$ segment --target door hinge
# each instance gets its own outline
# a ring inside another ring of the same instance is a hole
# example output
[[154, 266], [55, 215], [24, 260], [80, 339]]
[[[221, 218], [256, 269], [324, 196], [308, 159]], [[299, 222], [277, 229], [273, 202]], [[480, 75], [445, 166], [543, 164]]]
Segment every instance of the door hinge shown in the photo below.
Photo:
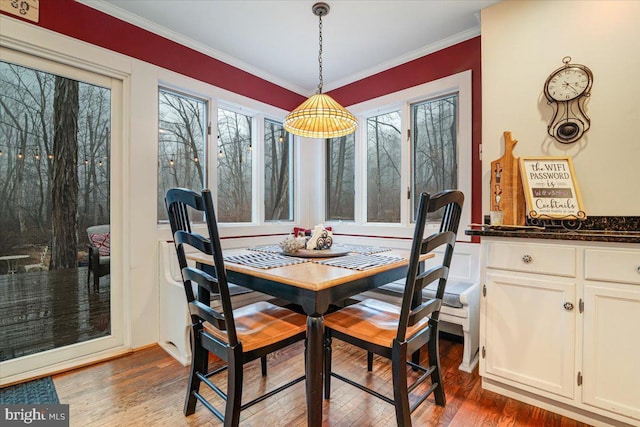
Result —
[[577, 379], [577, 385], [580, 386], [581, 386], [583, 382], [583, 378], [581, 372], [578, 372]]
[[479, 160], [482, 160], [482, 144], [479, 144]]
[[407, 129], [407, 140], [410, 141], [411, 139], [411, 129], [409, 129], [411, 128]]
[[487, 297], [486, 296], [487, 290], [486, 285], [487, 284], [483, 284], [483, 290], [482, 288], [483, 296]]
[[579, 312], [582, 313], [584, 312], [584, 302], [582, 298], [580, 298], [579, 301]]
[[482, 348], [482, 358], [484, 359], [486, 356], [486, 351], [484, 345]]
[[411, 190], [409, 186], [407, 189], [407, 199], [410, 200], [411, 198]]
[[209, 135], [210, 137], [211, 133], [211, 124], [208, 124], [207, 127], [207, 135]]

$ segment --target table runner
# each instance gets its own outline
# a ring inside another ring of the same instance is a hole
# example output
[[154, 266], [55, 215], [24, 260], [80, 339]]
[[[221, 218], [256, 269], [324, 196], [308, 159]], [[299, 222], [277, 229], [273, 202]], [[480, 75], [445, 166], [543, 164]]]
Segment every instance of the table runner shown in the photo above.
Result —
[[368, 245], [350, 244], [335, 244], [339, 247], [354, 253], [365, 254], [373, 254], [388, 251], [392, 250], [389, 248], [380, 247]]
[[[343, 249], [350, 252], [364, 254], [373, 254], [392, 250], [389, 248], [380, 247], [368, 245], [350, 244], [341, 244], [336, 243], [332, 248], [339, 249]], [[276, 253], [280, 253], [283, 251], [279, 245], [262, 245], [257, 247], [248, 248], [248, 250], [261, 252]]]
[[248, 250], [253, 251], [272, 253], [278, 254], [282, 252], [282, 248], [278, 245], [261, 245], [263, 246], [259, 246], [248, 248], [247, 247]]

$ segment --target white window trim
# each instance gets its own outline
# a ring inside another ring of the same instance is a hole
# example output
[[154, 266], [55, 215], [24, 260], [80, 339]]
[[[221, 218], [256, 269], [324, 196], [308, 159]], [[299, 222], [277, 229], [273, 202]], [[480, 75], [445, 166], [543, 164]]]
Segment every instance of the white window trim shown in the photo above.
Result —
[[[265, 222], [263, 197], [264, 185], [264, 168], [263, 161], [258, 161], [264, 154], [264, 118], [282, 123], [288, 112], [276, 107], [243, 96], [165, 69], [159, 69], [158, 74], [158, 86], [186, 94], [209, 101], [209, 122], [211, 126], [211, 133], [208, 137], [206, 150], [210, 153], [207, 159], [207, 188], [210, 188], [215, 201], [217, 197], [217, 124], [218, 107], [253, 117], [252, 134], [252, 222], [234, 223], [219, 223], [221, 237], [228, 237], [249, 236], [259, 234], [285, 234], [291, 232], [294, 224], [300, 223], [299, 217], [304, 211], [301, 201], [300, 178], [294, 163], [294, 221], [281, 221]], [[169, 223], [158, 223], [161, 235], [170, 235]], [[300, 143], [294, 138], [294, 159], [298, 160], [298, 147]], [[194, 229], [205, 231], [205, 224], [195, 224]], [[263, 231], [265, 225], [269, 227], [268, 231]]]
[[[410, 105], [419, 101], [430, 99], [454, 92], [458, 92], [458, 188], [465, 194], [465, 202], [461, 216], [458, 241], [470, 241], [470, 237], [464, 234], [464, 224], [471, 224], [472, 156], [472, 114], [471, 69], [459, 73], [347, 107], [358, 118], [359, 126], [356, 132], [355, 175], [356, 187], [355, 221], [325, 221], [326, 225], [330, 225], [339, 233], [359, 235], [373, 235], [411, 238], [414, 228], [410, 218], [411, 200], [406, 198], [406, 189], [410, 187], [410, 173], [404, 173], [401, 177], [402, 200], [400, 224], [382, 223], [366, 223], [366, 121], [368, 117], [399, 109], [402, 117], [402, 138], [407, 142], [402, 144], [401, 152], [402, 158], [401, 167], [403, 171], [411, 171], [411, 141], [406, 139], [410, 120]], [[326, 200], [323, 192], [322, 196], [315, 199], [320, 212], [326, 213]], [[321, 182], [326, 182], [326, 168], [321, 168]], [[326, 165], [326, 151], [323, 151], [323, 161]], [[435, 224], [427, 228], [438, 228]]]

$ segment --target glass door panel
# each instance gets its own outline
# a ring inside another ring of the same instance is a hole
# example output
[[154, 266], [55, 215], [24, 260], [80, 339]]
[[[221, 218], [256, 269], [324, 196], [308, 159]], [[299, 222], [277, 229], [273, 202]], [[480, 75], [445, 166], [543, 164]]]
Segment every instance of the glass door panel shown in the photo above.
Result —
[[[119, 285], [112, 283], [111, 264], [112, 252], [117, 253], [118, 247], [111, 245], [110, 211], [112, 119], [114, 113], [113, 90], [120, 99], [121, 81], [19, 54], [5, 49], [0, 62], [0, 384], [43, 368], [122, 344], [122, 318], [120, 305], [114, 306], [112, 296]], [[95, 226], [101, 226], [93, 236], [88, 232]]]

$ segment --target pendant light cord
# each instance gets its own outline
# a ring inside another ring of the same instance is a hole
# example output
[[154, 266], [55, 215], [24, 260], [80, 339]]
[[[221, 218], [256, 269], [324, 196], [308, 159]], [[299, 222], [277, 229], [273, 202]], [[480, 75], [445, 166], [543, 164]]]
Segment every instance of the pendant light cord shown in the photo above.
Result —
[[319, 81], [317, 93], [321, 95], [323, 87], [322, 64], [322, 28], [322, 13], [318, 13], [319, 19], [319, 53], [318, 57], [319, 69]]

